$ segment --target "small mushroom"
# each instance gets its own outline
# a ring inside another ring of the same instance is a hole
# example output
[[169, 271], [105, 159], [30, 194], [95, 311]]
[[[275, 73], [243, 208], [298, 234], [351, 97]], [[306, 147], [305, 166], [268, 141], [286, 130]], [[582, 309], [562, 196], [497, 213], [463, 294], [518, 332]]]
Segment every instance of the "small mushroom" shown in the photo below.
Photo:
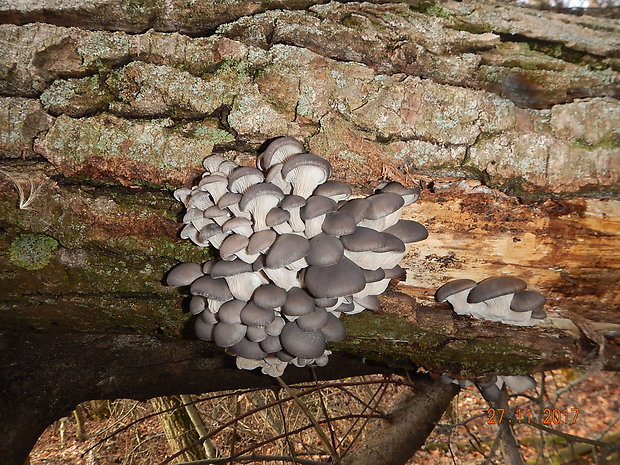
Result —
[[256, 304], [264, 308], [270, 308], [274, 309], [282, 306], [285, 304], [287, 296], [287, 292], [283, 289], [273, 284], [269, 283], [270, 284], [264, 284], [258, 287], [254, 292], [252, 299]]
[[404, 186], [397, 182], [388, 182], [383, 185], [378, 187], [374, 192], [380, 193], [391, 192], [399, 195], [403, 198], [404, 202], [404, 206], [410, 205], [418, 200], [421, 192], [420, 187], [416, 186], [412, 188], [408, 188]]
[[203, 177], [199, 183], [200, 190], [207, 191], [211, 196], [214, 203], [216, 204], [223, 195], [227, 192], [228, 181], [226, 177], [218, 175], [213, 174], [208, 176]]
[[328, 319], [326, 325], [321, 328], [321, 332], [324, 334], [326, 341], [330, 342], [335, 341], [340, 341], [344, 339], [346, 335], [346, 330], [341, 320], [336, 317], [332, 313], [328, 314]]
[[267, 273], [267, 269], [279, 269], [285, 267], [291, 270], [296, 271], [307, 265], [305, 258], [309, 251], [310, 245], [308, 239], [302, 236], [295, 234], [284, 234], [279, 236], [270, 248], [265, 261], [266, 268], [265, 272]]
[[287, 293], [287, 297], [285, 303], [282, 308], [282, 313], [288, 317], [297, 317], [312, 313], [315, 309], [315, 304], [314, 300], [305, 290], [298, 287], [292, 287]]
[[268, 213], [266, 217], [266, 225], [271, 228], [279, 234], [284, 234], [293, 232], [292, 228], [288, 222], [290, 218], [290, 213], [287, 211], [277, 207], [273, 207]]
[[484, 318], [495, 321], [508, 322], [512, 321], [511, 316], [510, 303], [515, 293], [525, 289], [527, 285], [523, 280], [509, 276], [502, 276], [488, 278], [478, 283], [476, 287], [469, 292], [468, 299], [468, 303], [477, 303], [484, 302], [487, 306], [484, 312]]
[[329, 313], [322, 307], [315, 307], [314, 312], [301, 316], [296, 320], [296, 322], [299, 328], [305, 331], [314, 331], [322, 329], [326, 325], [328, 321], [328, 317]]
[[459, 315], [465, 315], [480, 314], [481, 311], [484, 311], [484, 304], [470, 304], [468, 301], [468, 295], [471, 290], [476, 287], [477, 283], [470, 279], [458, 279], [447, 282], [439, 288], [438, 288], [435, 294], [435, 300], [438, 302], [449, 302], [451, 305], [455, 313]]
[[305, 229], [305, 224], [300, 215], [300, 209], [306, 204], [306, 199], [300, 196], [294, 195], [286, 195], [280, 203], [280, 208], [290, 213], [290, 217], [288, 221], [291, 227], [294, 232], [303, 232]]
[[362, 268], [367, 269], [375, 268], [379, 257], [373, 256], [370, 252], [383, 249], [387, 244], [388, 237], [380, 232], [370, 228], [358, 226], [354, 233], [339, 238], [345, 248], [344, 255]]
[[240, 314], [241, 320], [246, 326], [266, 326], [273, 322], [275, 318], [275, 314], [273, 309], [266, 309], [257, 305], [253, 302], [250, 301], [245, 305]]
[[220, 347], [230, 347], [241, 341], [245, 336], [247, 328], [245, 325], [239, 323], [231, 324], [222, 323], [220, 322], [213, 328], [213, 341]]
[[337, 238], [320, 233], [310, 239], [308, 253], [305, 258], [309, 265], [318, 266], [332, 265], [338, 263], [342, 258], [344, 254], [344, 248], [341, 242]]
[[356, 224], [353, 218], [339, 211], [334, 211], [326, 214], [321, 227], [323, 232], [328, 235], [337, 237], [352, 234], [356, 228]]
[[235, 299], [226, 302], [221, 305], [217, 313], [217, 316], [220, 322], [228, 324], [241, 324], [241, 319], [240, 315], [241, 311], [247, 302]]
[[341, 181], [334, 180], [330, 180], [325, 182], [321, 184], [314, 190], [313, 195], [325, 196], [331, 198], [337, 202], [348, 199], [352, 194], [351, 187], [347, 184]]
[[210, 276], [205, 275], [195, 281], [191, 284], [190, 291], [192, 295], [199, 295], [207, 298], [208, 306], [211, 312], [215, 313], [223, 303], [233, 298], [226, 282], [224, 279], [215, 279]]
[[261, 277], [252, 269], [252, 265], [239, 259], [229, 261], [218, 261], [213, 267], [210, 275], [214, 278], [224, 278], [233, 297], [241, 301], [248, 301], [256, 289], [264, 283]]
[[236, 344], [230, 348], [232, 352], [246, 359], [259, 360], [263, 359], [267, 354], [260, 347], [258, 343], [250, 341], [244, 338]]
[[189, 310], [192, 315], [197, 315], [203, 312], [207, 305], [207, 301], [205, 297], [201, 296], [192, 296], [189, 303]]
[[305, 277], [306, 285], [310, 293], [316, 298], [340, 297], [353, 294], [362, 290], [366, 284], [362, 270], [355, 263], [343, 256], [341, 261], [335, 265], [321, 266], [309, 266], [306, 271]]
[[325, 349], [325, 335], [320, 331], [304, 331], [297, 326], [296, 322], [288, 322], [284, 327], [280, 336], [281, 343], [284, 349], [293, 356], [309, 359], [313, 359], [322, 355]]
[[213, 334], [215, 325], [206, 322], [200, 318], [196, 318], [194, 322], [194, 331], [199, 340], [206, 341], [213, 341]]
[[247, 328], [246, 337], [250, 341], [259, 343], [267, 338], [267, 334], [264, 326], [251, 326]]
[[307, 238], [309, 239], [322, 232], [322, 225], [326, 214], [332, 211], [336, 210], [337, 206], [335, 201], [327, 197], [317, 196], [311, 196], [306, 200], [306, 204], [301, 209], [300, 214], [301, 218], [305, 223], [305, 228], [304, 232]]
[[533, 324], [532, 319], [535, 311], [541, 311], [547, 299], [539, 292], [532, 290], [523, 290], [515, 293], [511, 301], [510, 306], [511, 310], [516, 313], [512, 317], [514, 324], [529, 325]]
[[265, 177], [261, 171], [252, 167], [239, 167], [231, 173], [228, 179], [228, 189], [233, 193], [243, 194], [253, 185], [264, 182]]
[[354, 219], [355, 223], [358, 224], [365, 219], [366, 214], [371, 205], [368, 199], [364, 198], [358, 198], [356, 199], [348, 200], [338, 207], [338, 211], [345, 214]]
[[370, 202], [370, 206], [366, 212], [365, 217], [359, 224], [362, 226], [368, 227], [378, 231], [382, 231], [395, 224], [400, 218], [404, 201], [400, 195], [390, 192], [374, 194], [366, 199]]

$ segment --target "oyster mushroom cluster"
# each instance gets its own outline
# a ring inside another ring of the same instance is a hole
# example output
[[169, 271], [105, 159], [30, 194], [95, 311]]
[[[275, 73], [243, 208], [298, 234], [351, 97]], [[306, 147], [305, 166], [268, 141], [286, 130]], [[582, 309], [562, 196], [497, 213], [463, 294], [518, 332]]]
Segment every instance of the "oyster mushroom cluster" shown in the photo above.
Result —
[[353, 190], [343, 182], [330, 180], [331, 166], [327, 160], [305, 151], [301, 143], [292, 137], [282, 137], [274, 140], [258, 158], [256, 167], [241, 167], [216, 155], [207, 157], [202, 164], [206, 170], [197, 186], [177, 189], [173, 195], [187, 208], [181, 236], [202, 247], [211, 245], [218, 249], [220, 258], [203, 264], [183, 263], [172, 269], [166, 278], [169, 286], [191, 286], [190, 311], [197, 316], [194, 328], [199, 339], [214, 342], [236, 357], [237, 367], [245, 369], [261, 368], [264, 374], [280, 376], [288, 364], [303, 366], [310, 364], [326, 365], [329, 353], [325, 343], [345, 338], [345, 329], [338, 316], [379, 309], [378, 295], [385, 291], [390, 281], [404, 273], [398, 264], [405, 254], [405, 244], [424, 240], [428, 235], [426, 228], [417, 222], [400, 219], [402, 207], [418, 200], [419, 188], [410, 189], [393, 182], [382, 184], [369, 197], [349, 199]]
[[459, 279], [451, 281], [438, 288], [435, 294], [436, 302], [449, 302], [458, 315], [469, 315], [479, 319], [483, 319], [521, 326], [530, 326], [535, 324], [537, 320], [546, 318], [546, 313], [543, 309], [546, 300], [544, 296], [535, 290], [526, 290], [527, 284], [519, 278], [508, 276], [486, 278], [478, 283], [470, 279]]

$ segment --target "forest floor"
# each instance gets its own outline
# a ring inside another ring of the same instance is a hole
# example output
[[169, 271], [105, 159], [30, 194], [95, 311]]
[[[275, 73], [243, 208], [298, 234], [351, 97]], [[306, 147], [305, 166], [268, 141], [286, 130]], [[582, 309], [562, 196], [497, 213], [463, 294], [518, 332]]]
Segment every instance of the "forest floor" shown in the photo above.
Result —
[[[606, 458], [600, 449], [593, 455], [591, 447], [578, 442], [571, 442], [563, 433], [620, 445], [620, 374], [603, 372], [589, 379], [580, 379], [575, 370], [558, 370], [544, 375], [537, 375], [538, 391], [511, 398], [511, 406], [520, 408], [520, 420], [513, 426], [527, 464], [619, 464], [619, 452]], [[145, 416], [157, 413], [152, 403], [127, 400], [86, 402], [79, 407], [83, 421], [83, 440], [78, 440], [76, 416], [63, 419], [48, 428], [39, 440], [30, 457], [32, 465], [97, 465], [102, 464], [155, 465], [172, 453], [158, 414], [140, 421]], [[471, 387], [460, 392], [423, 448], [409, 461], [410, 465], [436, 465], [503, 464], [501, 453], [494, 444], [498, 428], [498, 413], [492, 418], [486, 402], [475, 389]], [[353, 386], [333, 386], [322, 390], [321, 397], [315, 393], [302, 397], [308, 408], [322, 418], [326, 411], [330, 418], [373, 411], [386, 412], [400, 393], [410, 388], [387, 382], [380, 376], [348, 379], [373, 383]], [[223, 456], [249, 448], [276, 435], [309, 424], [302, 411], [294, 403], [285, 403], [241, 420], [213, 438], [213, 444]], [[233, 392], [226, 397], [196, 403], [208, 430], [212, 430], [245, 411], [275, 400], [274, 391]], [[288, 442], [282, 438], [248, 453], [265, 455], [291, 455], [318, 462], [329, 458], [313, 428], [300, 433], [291, 435]], [[366, 422], [350, 418], [331, 423], [334, 437], [342, 443], [338, 449], [341, 454], [350, 446], [362, 441], [374, 428], [381, 427], [382, 419], [370, 419]], [[135, 420], [135, 424], [93, 448], [98, 441]], [[559, 433], [545, 432], [533, 426], [533, 422], [541, 423]], [[251, 461], [241, 463], [288, 463], [280, 461]], [[210, 395], [192, 397], [195, 401]]]

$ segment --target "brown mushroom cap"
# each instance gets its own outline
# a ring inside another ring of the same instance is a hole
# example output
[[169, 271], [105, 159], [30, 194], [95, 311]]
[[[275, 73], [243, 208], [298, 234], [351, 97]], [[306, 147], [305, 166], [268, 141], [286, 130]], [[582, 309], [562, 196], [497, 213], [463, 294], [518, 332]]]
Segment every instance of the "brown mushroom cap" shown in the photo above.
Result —
[[542, 309], [546, 301], [545, 296], [538, 292], [533, 290], [523, 290], [515, 293], [511, 301], [510, 308], [516, 312], [527, 312]]
[[456, 279], [458, 280], [453, 280], [446, 283], [437, 289], [435, 293], [435, 300], [438, 302], [445, 302], [448, 297], [450, 296], [469, 289], [473, 289], [477, 284], [476, 282], [470, 279]]
[[311, 359], [317, 358], [322, 355], [325, 349], [325, 335], [320, 331], [304, 331], [299, 328], [295, 322], [288, 322], [284, 327], [280, 336], [281, 343], [284, 349], [293, 356]]
[[468, 295], [468, 303], [477, 303], [504, 295], [513, 294], [526, 288], [527, 284], [522, 280], [518, 278], [509, 276], [501, 276], [488, 278], [480, 282]]
[[338, 263], [333, 265], [323, 266], [309, 266], [306, 271], [305, 276], [306, 285], [310, 293], [316, 298], [341, 297], [353, 294], [362, 290], [366, 284], [362, 270], [354, 263], [345, 257]]
[[176, 287], [190, 285], [197, 279], [203, 276], [202, 266], [197, 263], [182, 263], [175, 266], [168, 274], [166, 278], [166, 285]]

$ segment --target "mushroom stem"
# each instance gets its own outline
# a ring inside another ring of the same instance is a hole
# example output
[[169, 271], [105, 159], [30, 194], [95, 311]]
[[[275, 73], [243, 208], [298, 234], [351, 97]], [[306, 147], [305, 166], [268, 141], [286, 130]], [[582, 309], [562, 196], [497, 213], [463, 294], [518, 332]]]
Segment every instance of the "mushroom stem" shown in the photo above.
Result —
[[483, 318], [486, 318], [493, 321], [506, 322], [512, 321], [512, 317], [511, 313], [515, 313], [510, 308], [510, 304], [514, 293], [503, 295], [483, 301], [487, 308], [483, 308], [483, 312], [479, 312]]
[[262, 270], [268, 277], [273, 283], [285, 290], [288, 291], [293, 287], [302, 287], [302, 283], [300, 281], [297, 276], [297, 271], [291, 270], [284, 267], [272, 269], [266, 268]]
[[231, 293], [236, 300], [249, 301], [253, 293], [262, 283], [262, 281], [256, 273], [253, 272], [249, 273], [241, 273], [224, 277], [227, 283]]

